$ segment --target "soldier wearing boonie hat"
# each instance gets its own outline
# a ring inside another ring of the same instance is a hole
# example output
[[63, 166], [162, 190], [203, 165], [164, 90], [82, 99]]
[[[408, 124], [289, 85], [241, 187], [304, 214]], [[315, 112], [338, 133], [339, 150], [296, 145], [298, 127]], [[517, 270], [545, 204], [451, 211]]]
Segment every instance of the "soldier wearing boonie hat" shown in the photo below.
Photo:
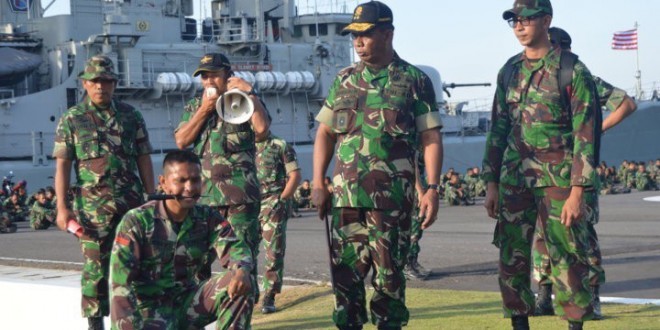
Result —
[[80, 79], [89, 80], [100, 79], [111, 80], [118, 81], [118, 75], [114, 71], [114, 66], [112, 60], [108, 57], [104, 55], [96, 55], [87, 60], [84, 71], [83, 69], [78, 76]]
[[[57, 127], [53, 155], [57, 160], [55, 179], [55, 187], [57, 198], [57, 226], [65, 232], [69, 221], [75, 221], [84, 229], [80, 239], [84, 260], [81, 285], [82, 297], [82, 316], [88, 318], [89, 329], [103, 329], [103, 317], [109, 314], [109, 296], [107, 282], [109, 259], [117, 225], [127, 210], [140, 206], [144, 201], [144, 193], [154, 193], [154, 179], [150, 154], [152, 150], [144, 120], [140, 112], [128, 104], [112, 98], [119, 78], [115, 72], [112, 60], [104, 55], [95, 55], [88, 60], [83, 71], [78, 75], [86, 92], [84, 99], [63, 114]], [[73, 201], [73, 211], [67, 204], [71, 170], [74, 166], [77, 180]]]

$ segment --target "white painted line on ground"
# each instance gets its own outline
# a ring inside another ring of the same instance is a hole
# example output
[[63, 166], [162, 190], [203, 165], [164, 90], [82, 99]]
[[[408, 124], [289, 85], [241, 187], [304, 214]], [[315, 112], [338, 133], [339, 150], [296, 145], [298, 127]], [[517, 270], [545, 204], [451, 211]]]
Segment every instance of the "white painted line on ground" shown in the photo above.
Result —
[[16, 258], [4, 257], [0, 257], [0, 260], [11, 261], [23, 262], [42, 263], [56, 264], [69, 265], [78, 265], [82, 266], [83, 264], [84, 263], [78, 262], [54, 261], [50, 260], [29, 259], [25, 258]]
[[[60, 261], [46, 260], [34, 259], [20, 258], [0, 257], [0, 260], [19, 262], [43, 263], [53, 264], [72, 265], [78, 265], [82, 266], [84, 264], [80, 262], [72, 262]], [[290, 277], [284, 277], [283, 279], [286, 281], [290, 281], [306, 283], [316, 285], [323, 285], [326, 281], [318, 281], [306, 279]], [[212, 273], [217, 273], [216, 271]], [[258, 277], [262, 277], [261, 275]]]
[[653, 196], [649, 197], [643, 198], [644, 201], [656, 202], [660, 202], [660, 196]]

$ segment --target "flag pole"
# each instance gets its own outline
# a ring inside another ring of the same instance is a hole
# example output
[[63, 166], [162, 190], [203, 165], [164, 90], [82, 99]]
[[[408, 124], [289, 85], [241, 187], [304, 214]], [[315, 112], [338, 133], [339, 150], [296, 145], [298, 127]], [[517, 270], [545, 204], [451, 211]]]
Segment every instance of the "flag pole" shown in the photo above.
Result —
[[635, 29], [637, 32], [637, 36], [636, 59], [637, 69], [636, 73], [637, 87], [636, 99], [639, 101], [643, 98], [643, 93], [641, 81], [641, 72], [639, 62], [639, 37], [638, 24], [639, 23], [635, 22]]

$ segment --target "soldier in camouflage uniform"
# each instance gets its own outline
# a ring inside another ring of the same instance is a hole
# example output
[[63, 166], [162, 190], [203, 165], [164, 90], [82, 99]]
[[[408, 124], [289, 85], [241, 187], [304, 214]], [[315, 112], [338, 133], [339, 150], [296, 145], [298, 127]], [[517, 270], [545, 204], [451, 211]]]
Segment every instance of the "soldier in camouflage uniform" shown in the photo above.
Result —
[[291, 200], [301, 178], [300, 169], [297, 162], [296, 151], [283, 139], [270, 134], [265, 139], [256, 141], [257, 155], [256, 161], [257, 175], [260, 184], [261, 200], [261, 208], [259, 217], [262, 241], [264, 247], [266, 263], [264, 267], [265, 272], [261, 282], [264, 294], [261, 313], [271, 313], [276, 311], [274, 303], [276, 294], [281, 293], [284, 260], [286, 245], [286, 230]]
[[[163, 162], [163, 173], [159, 178], [160, 188], [170, 199], [149, 202], [128, 212], [119, 224], [111, 255], [110, 269], [112, 329], [200, 329], [217, 319], [216, 329], [248, 329], [253, 304], [252, 287], [250, 272], [254, 265], [249, 247], [235, 236], [229, 223], [213, 207], [196, 205], [202, 186], [200, 159], [190, 151], [174, 151], [167, 154]], [[223, 268], [221, 272], [213, 275], [206, 273], [205, 266], [213, 262], [217, 256]]]
[[[598, 223], [599, 217], [598, 194], [610, 194], [615, 192], [605, 176], [604, 169], [606, 165], [598, 168], [597, 180], [594, 187], [585, 190], [585, 202], [587, 206], [587, 215], [589, 239], [588, 259], [590, 267], [590, 284], [594, 297], [594, 319], [602, 319], [599, 295], [599, 288], [605, 281], [605, 274], [602, 264], [602, 257], [594, 225]], [[539, 284], [539, 293], [536, 300], [536, 308], [535, 315], [554, 315], [551, 298], [552, 288], [550, 259], [547, 254], [546, 243], [537, 225], [533, 253], [535, 276]], [[594, 77], [600, 105], [612, 112], [602, 123], [603, 132], [615, 126], [637, 109], [633, 100], [623, 90], [614, 87], [598, 77]], [[553, 27], [549, 29], [549, 38], [553, 46], [570, 52], [572, 40], [569, 34], [561, 28]]]
[[13, 191], [9, 197], [4, 201], [3, 206], [4, 209], [12, 223], [14, 222], [27, 221], [29, 214], [28, 209], [21, 204], [20, 200], [20, 196], [18, 191]]
[[0, 203], [0, 233], [12, 233], [16, 232], [17, 228], [18, 227], [14, 224], [13, 224], [9, 216], [5, 211], [3, 207], [4, 203]]
[[[410, 230], [415, 178], [414, 161], [416, 151], [422, 149], [430, 188], [421, 196], [422, 230], [431, 225], [436, 219], [438, 204], [438, 187], [441, 158], [441, 122], [431, 81], [422, 71], [398, 57], [391, 46], [394, 33], [392, 11], [378, 0], [357, 5], [352, 22], [341, 33], [352, 34], [354, 47], [361, 61], [339, 72], [316, 119], [319, 123], [314, 149], [314, 166], [312, 199], [322, 220], [330, 212], [332, 216], [332, 252], [331, 269], [334, 279], [335, 308], [332, 321], [341, 329], [360, 329], [368, 321], [364, 280], [370, 269], [374, 272], [372, 282], [375, 291], [370, 304], [372, 322], [380, 329], [399, 329], [408, 323], [409, 313], [405, 305], [405, 278], [403, 270], [407, 253], [406, 235]], [[335, 169], [332, 179], [334, 190], [331, 207], [328, 193], [322, 182], [336, 145]]]
[[[260, 235], [258, 218], [260, 206], [260, 196], [255, 163], [255, 137], [262, 138], [268, 133], [269, 122], [266, 110], [250, 84], [239, 77], [234, 77], [228, 58], [219, 52], [203, 55], [193, 76], [201, 75], [202, 83], [205, 89], [201, 97], [197, 97], [189, 101], [185, 108], [179, 125], [175, 132], [175, 140], [178, 147], [182, 149], [192, 146], [195, 153], [200, 157], [202, 164], [203, 189], [200, 203], [211, 206], [219, 210], [232, 226], [237, 237], [245, 242], [252, 250], [254, 260], [256, 260], [259, 250]], [[240, 124], [234, 124], [224, 121], [216, 110], [216, 102], [221, 94], [236, 88], [248, 94], [254, 105], [254, 112], [248, 121]], [[258, 288], [254, 288], [256, 301], [259, 293]], [[256, 280], [256, 266], [252, 272]]]
[[639, 191], [655, 190], [655, 186], [653, 181], [651, 179], [649, 174], [646, 170], [646, 167], [644, 163], [640, 163], [638, 166], [637, 173], [635, 177], [635, 188]]
[[625, 178], [623, 184], [624, 184], [624, 188], [631, 189], [635, 188], [635, 182], [637, 174], [637, 163], [634, 161], [630, 161], [628, 165], [627, 169], [625, 173]]
[[421, 173], [424, 173], [423, 164], [423, 159], [422, 154], [418, 152], [418, 156], [416, 159], [417, 165], [415, 168], [415, 174], [416, 178], [415, 187], [414, 206], [411, 218], [410, 234], [405, 233], [401, 236], [409, 236], [408, 243], [409, 247], [405, 248], [408, 252], [406, 263], [404, 269], [404, 273], [408, 279], [413, 279], [424, 280], [432, 273], [421, 265], [418, 260], [419, 253], [421, 252], [420, 242], [423, 235], [422, 225], [424, 218], [420, 213], [420, 196], [424, 195], [427, 189], [426, 180]]
[[[558, 87], [559, 66], [562, 50], [551, 46], [548, 36], [548, 31], [552, 18], [552, 7], [549, 0], [516, 0], [512, 9], [502, 13], [524, 49], [522, 53], [512, 57], [498, 74], [498, 83], [492, 113], [492, 128], [488, 135], [483, 164], [483, 178], [488, 184], [485, 206], [489, 216], [498, 220], [492, 242], [500, 249], [499, 278], [505, 317], [511, 317], [513, 329], [529, 329], [528, 316], [534, 314], [534, 296], [530, 286], [531, 247], [537, 223], [545, 239], [552, 266], [553, 282], [557, 284], [557, 296], [558, 313], [569, 321], [569, 329], [582, 329], [583, 321], [593, 318], [592, 294], [589, 287], [588, 234], [584, 211], [584, 189], [594, 186], [596, 162], [594, 158], [595, 125], [593, 78], [584, 64], [578, 60], [574, 67], [569, 95], [570, 109], [561, 106], [562, 93]], [[510, 81], [504, 81], [504, 74], [510, 64], [514, 69]]]
[[[107, 56], [97, 55], [88, 60], [84, 70], [78, 75], [86, 92], [84, 100], [66, 111], [61, 118], [57, 127], [53, 157], [57, 159], [55, 179], [55, 187], [57, 199], [57, 225], [62, 230], [66, 230], [67, 220], [74, 219], [85, 229], [80, 242], [85, 261], [82, 273], [82, 316], [88, 318], [91, 329], [103, 329], [102, 317], [108, 315], [108, 265], [116, 226], [127, 211], [142, 204], [144, 193], [153, 193], [154, 179], [150, 154], [152, 150], [143, 116], [131, 106], [112, 98], [118, 78], [114, 71], [112, 61]], [[77, 179], [73, 201], [73, 213], [66, 202], [70, 186], [70, 173], [73, 165]]]
[[36, 194], [36, 200], [32, 206], [30, 212], [30, 225], [32, 229], [37, 230], [44, 230], [49, 228], [55, 221], [56, 213], [54, 207], [50, 201], [46, 197], [46, 193], [44, 189], [40, 189]]
[[461, 181], [457, 172], [453, 172], [449, 181], [445, 183], [444, 192], [444, 199], [448, 206], [453, 206], [462, 205], [466, 206], [475, 204], [471, 201], [471, 197], [467, 185]]
[[469, 193], [472, 198], [479, 196], [481, 197], [485, 196], [486, 191], [486, 187], [485, 183], [481, 177], [479, 167], [475, 167], [470, 169], [469, 168], [464, 180], [468, 188]]

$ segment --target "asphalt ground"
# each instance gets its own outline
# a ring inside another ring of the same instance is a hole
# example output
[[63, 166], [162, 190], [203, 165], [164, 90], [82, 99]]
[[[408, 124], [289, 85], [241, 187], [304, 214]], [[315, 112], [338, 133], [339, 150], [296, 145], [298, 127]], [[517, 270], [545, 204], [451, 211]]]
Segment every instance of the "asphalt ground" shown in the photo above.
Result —
[[[601, 243], [607, 277], [607, 282], [601, 289], [601, 295], [627, 298], [660, 299], [660, 203], [644, 201], [643, 197], [658, 196], [660, 192], [634, 192], [630, 194], [601, 196], [601, 220], [596, 227]], [[486, 216], [482, 200], [478, 199], [475, 206], [441, 206], [438, 218], [434, 225], [425, 231], [421, 243], [420, 263], [434, 272], [426, 281], [408, 281], [408, 287], [481, 291], [498, 291], [497, 276], [497, 249], [491, 244], [494, 221]], [[0, 234], [0, 265], [70, 270], [81, 270], [82, 257], [77, 240], [71, 235], [52, 228], [44, 231], [32, 231], [26, 222], [18, 222], [19, 230], [14, 234]], [[312, 210], [304, 211], [302, 217], [289, 219], [287, 234], [287, 249], [285, 263], [285, 285], [291, 285], [329, 281], [328, 252], [325, 238], [324, 225]], [[258, 263], [263, 266], [263, 253]]]

